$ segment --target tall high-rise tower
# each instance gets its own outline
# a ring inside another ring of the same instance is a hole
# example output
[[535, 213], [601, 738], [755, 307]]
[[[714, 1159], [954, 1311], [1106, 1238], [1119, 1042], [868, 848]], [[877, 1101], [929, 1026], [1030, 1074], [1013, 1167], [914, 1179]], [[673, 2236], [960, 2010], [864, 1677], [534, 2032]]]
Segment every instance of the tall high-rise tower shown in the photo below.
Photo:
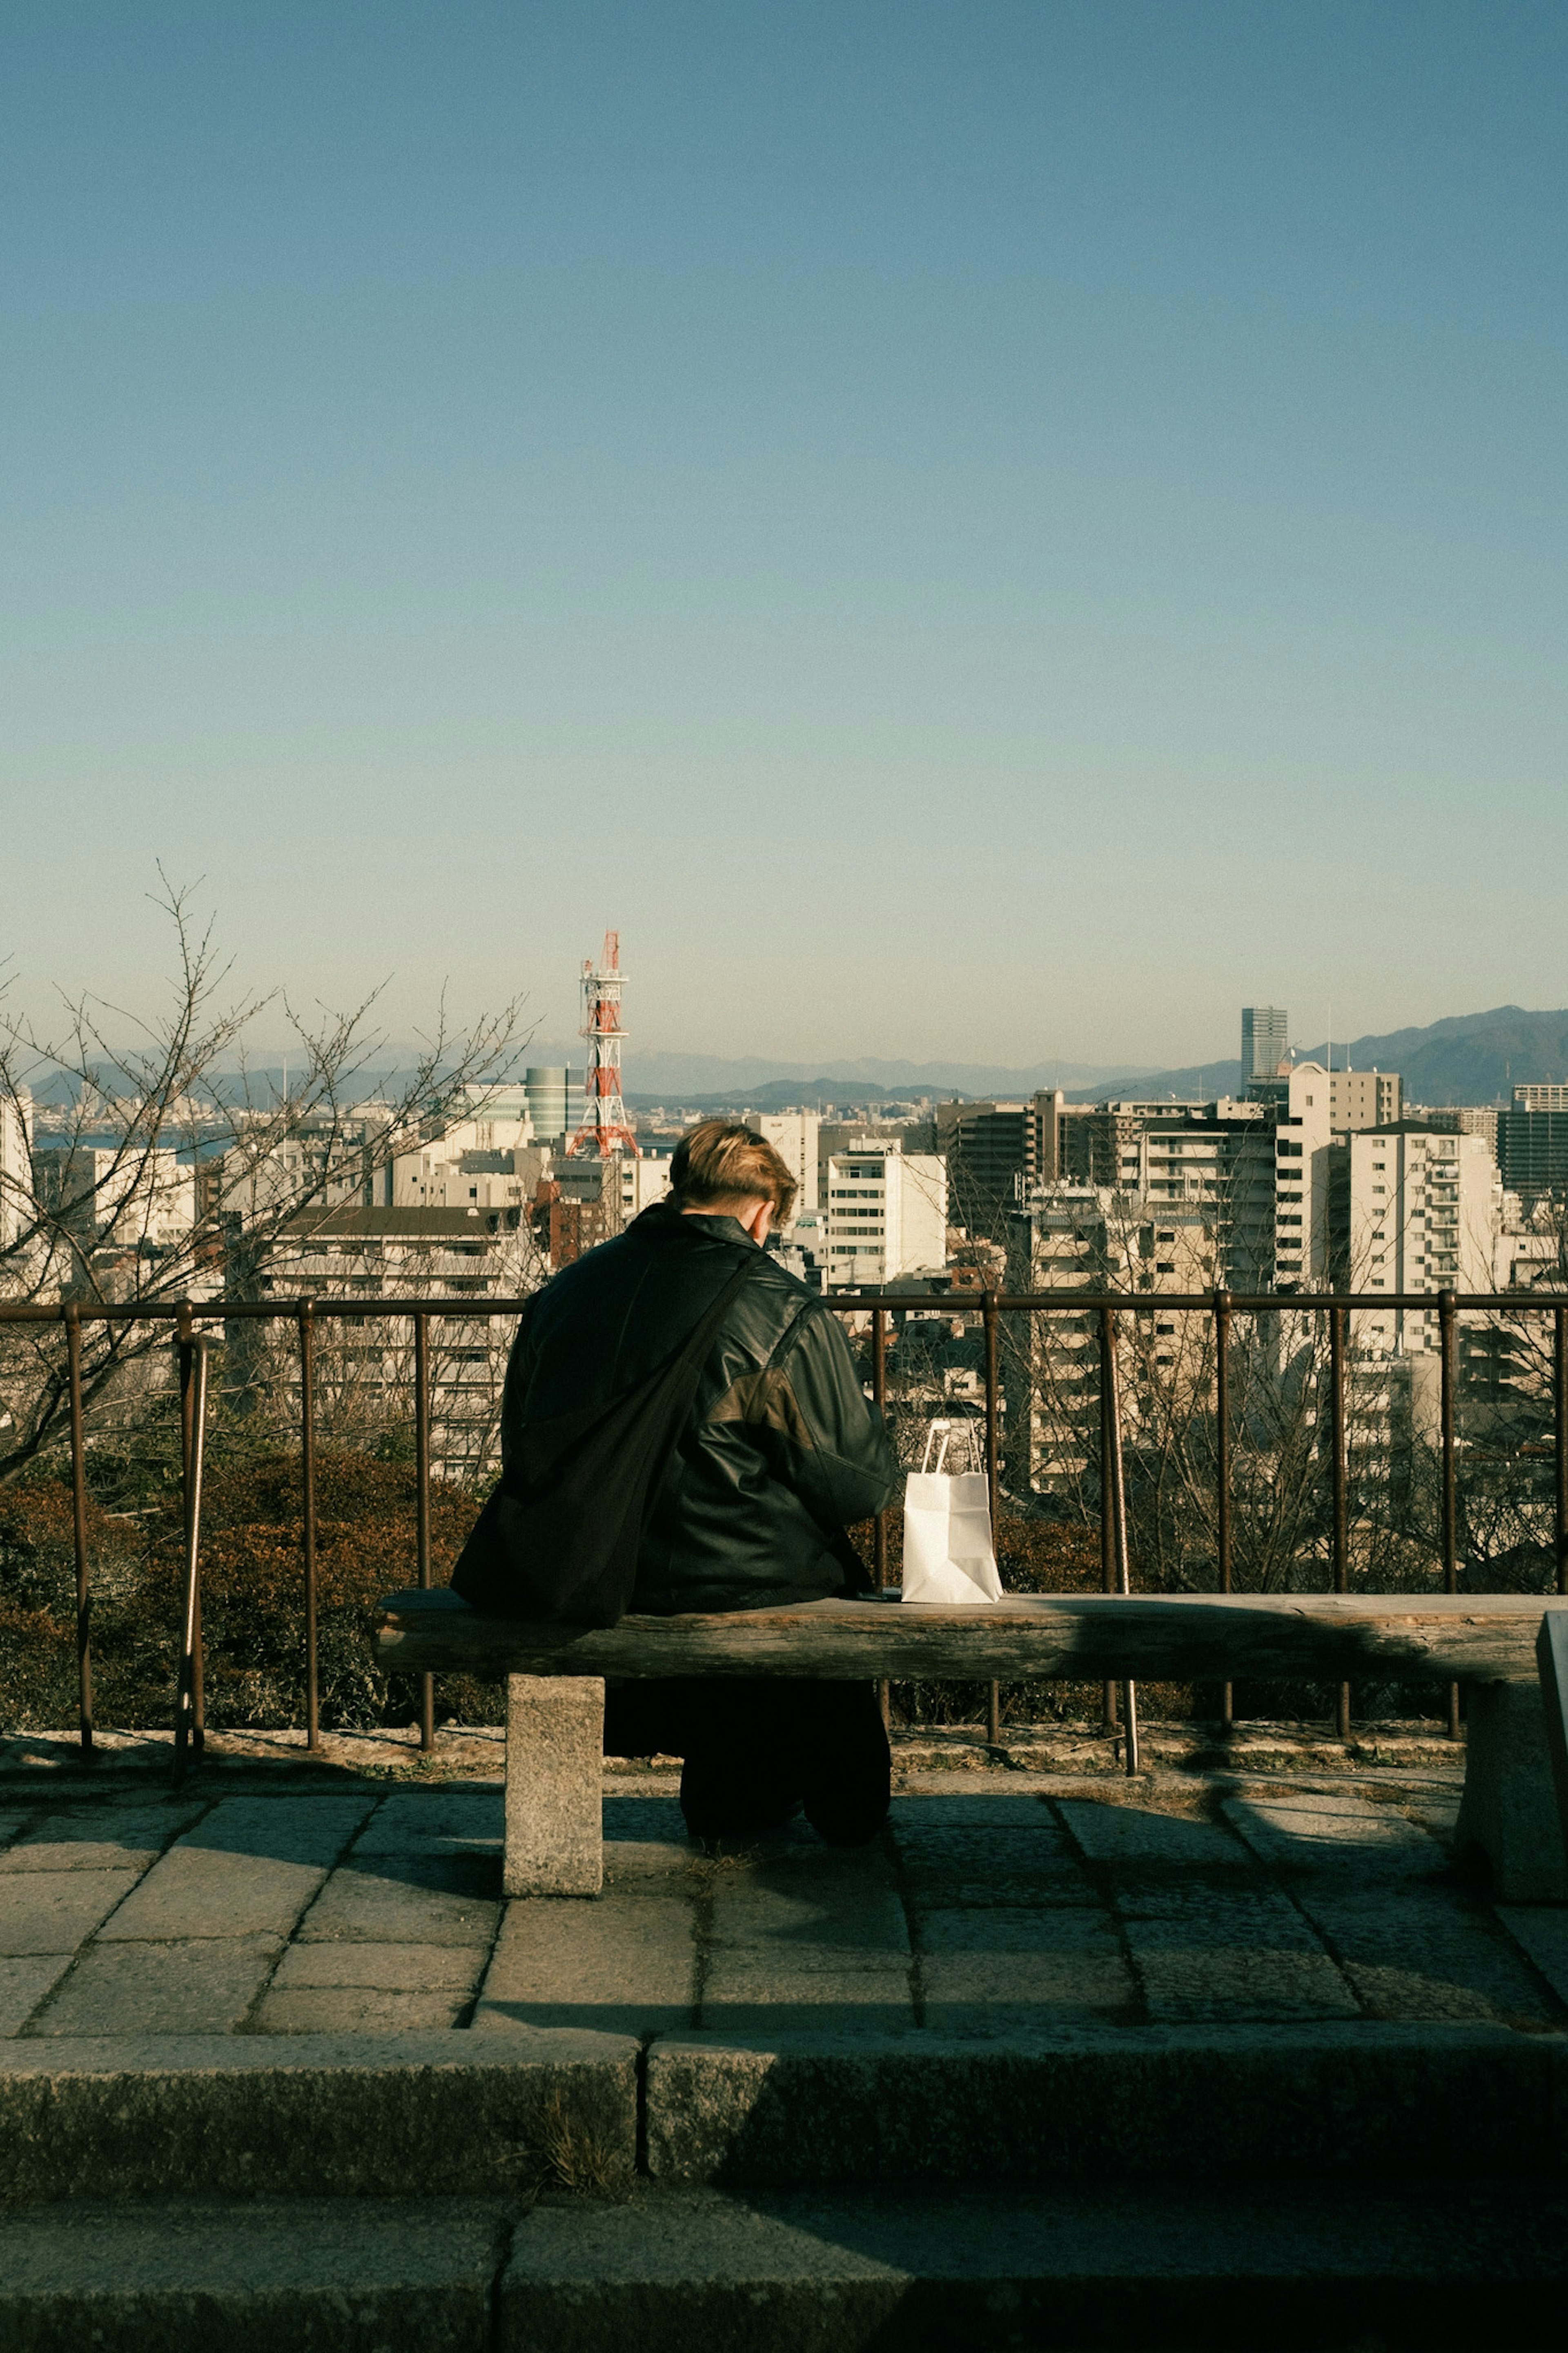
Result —
[[620, 1005], [623, 979], [618, 959], [618, 932], [605, 933], [600, 966], [585, 960], [583, 970], [584, 1019], [582, 1032], [588, 1044], [584, 1116], [567, 1147], [567, 1156], [591, 1152], [605, 1159], [618, 1154], [637, 1158], [639, 1151], [626, 1114], [621, 1092], [621, 1040]]
[[1243, 1008], [1241, 1017], [1241, 1080], [1244, 1086], [1261, 1079], [1274, 1079], [1289, 1054], [1289, 1018], [1287, 1009], [1268, 1006]]

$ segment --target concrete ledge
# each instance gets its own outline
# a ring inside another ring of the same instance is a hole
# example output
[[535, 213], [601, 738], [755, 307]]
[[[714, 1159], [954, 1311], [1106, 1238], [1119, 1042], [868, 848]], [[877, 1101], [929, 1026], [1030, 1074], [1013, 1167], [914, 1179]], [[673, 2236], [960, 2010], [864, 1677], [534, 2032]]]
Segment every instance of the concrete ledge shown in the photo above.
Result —
[[1411, 2169], [1454, 2175], [1552, 2171], [1565, 2162], [1553, 2116], [1553, 2078], [1563, 2038], [1482, 2026], [1398, 2025], [1364, 2021], [1341, 2027], [1089, 2030], [1052, 2038], [941, 2039], [918, 2033], [748, 2042], [696, 2036], [654, 2042], [646, 2063], [646, 2159], [648, 2174], [662, 2182], [763, 2185], [1173, 2174], [1252, 2179]]
[[1373, 2345], [1392, 2353], [1504, 2345], [1522, 2353], [1560, 2344], [1563, 2286], [1568, 2283], [1568, 2200], [1562, 2193], [1473, 2181], [1458, 2189], [1426, 2183], [1195, 2194], [1173, 2185], [958, 2196], [798, 2195], [742, 2200], [697, 2192], [655, 2195], [617, 2210], [538, 2210], [521, 2222], [501, 2288], [498, 2345], [509, 2353], [589, 2353], [633, 2346], [647, 2353], [994, 2353], [1002, 2346], [1105, 2348], [1266, 2345], [1274, 2349]]
[[0, 2341], [10, 2353], [193, 2353], [221, 2344], [226, 2353], [383, 2353], [393, 2345], [418, 2346], [421, 2353], [489, 2353], [492, 2284], [504, 2255], [509, 2220], [501, 2207], [479, 2211], [468, 2202], [439, 2198], [386, 2203], [371, 2200], [223, 2206], [178, 2204], [33, 2210], [0, 2219]]
[[509, 2195], [535, 2179], [540, 2124], [552, 2105], [619, 2166], [636, 2162], [638, 2045], [631, 2039], [584, 2032], [512, 2028], [477, 2036], [450, 2032], [78, 2039], [21, 2042], [0, 2047], [0, 2202], [169, 2195], [351, 2196], [414, 2194], [426, 2186], [447, 2194]]

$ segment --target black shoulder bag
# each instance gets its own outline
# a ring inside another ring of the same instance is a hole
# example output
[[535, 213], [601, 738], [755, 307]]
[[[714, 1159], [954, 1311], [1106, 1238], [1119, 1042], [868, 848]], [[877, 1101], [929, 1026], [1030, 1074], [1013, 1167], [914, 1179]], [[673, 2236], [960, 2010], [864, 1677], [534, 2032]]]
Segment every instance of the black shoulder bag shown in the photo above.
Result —
[[603, 1404], [522, 1426], [514, 1460], [484, 1506], [451, 1576], [452, 1588], [477, 1609], [491, 1615], [611, 1627], [625, 1614], [632, 1591], [639, 1549], [653, 1499], [690, 1412], [705, 1360], [729, 1308], [763, 1254], [759, 1250], [736, 1271], [683, 1345], [645, 1380]]

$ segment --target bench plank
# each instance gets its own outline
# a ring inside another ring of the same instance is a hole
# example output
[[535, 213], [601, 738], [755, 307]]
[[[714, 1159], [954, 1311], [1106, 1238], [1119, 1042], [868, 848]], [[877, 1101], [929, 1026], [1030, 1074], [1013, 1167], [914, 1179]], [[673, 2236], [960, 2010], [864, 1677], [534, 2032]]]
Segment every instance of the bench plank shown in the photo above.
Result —
[[1533, 1596], [1139, 1595], [1011, 1596], [1000, 1603], [935, 1609], [878, 1599], [679, 1617], [628, 1616], [614, 1628], [586, 1630], [484, 1617], [444, 1589], [390, 1595], [375, 1631], [375, 1660], [384, 1670], [633, 1678], [702, 1675], [973, 1680], [1082, 1679], [1236, 1680], [1241, 1677], [1491, 1681], [1535, 1676], [1535, 1644], [1544, 1613], [1568, 1609], [1568, 1599]]

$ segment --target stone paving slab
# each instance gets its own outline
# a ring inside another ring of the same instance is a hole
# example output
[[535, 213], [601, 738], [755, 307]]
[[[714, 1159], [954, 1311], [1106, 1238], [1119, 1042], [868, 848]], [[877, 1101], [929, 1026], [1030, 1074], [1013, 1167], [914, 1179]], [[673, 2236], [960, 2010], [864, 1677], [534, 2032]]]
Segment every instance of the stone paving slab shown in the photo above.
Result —
[[85, 1938], [93, 1934], [136, 1887], [138, 1874], [132, 1870], [98, 1870], [19, 1873], [0, 1877], [0, 1956], [73, 1952]]
[[510, 1903], [488, 1969], [473, 2022], [477, 2028], [514, 2022], [536, 2026], [580, 2025], [599, 2031], [643, 2035], [687, 2029], [696, 2022], [698, 1990], [697, 1908], [687, 1895], [646, 1892], [646, 1882], [609, 1887], [599, 1900], [589, 1902], [534, 1897]]
[[178, 1846], [156, 1863], [100, 1933], [103, 1941], [247, 1938], [262, 1933], [287, 1939], [326, 1880], [325, 1868], [253, 1855]]
[[104, 1934], [114, 1939], [213, 1938], [268, 1934], [287, 1938], [371, 1808], [371, 1799], [302, 1796], [282, 1804], [271, 1799], [233, 1798], [214, 1805], [153, 1866]]
[[73, 1957], [69, 1953], [44, 1956], [15, 1957], [0, 1959], [0, 2037], [17, 2036], [57, 1982], [71, 1966]]
[[1155, 2021], [1247, 2023], [1357, 2016], [1357, 1991], [1288, 1905], [1261, 1902], [1231, 1905], [1203, 1921], [1160, 1917], [1126, 1921], [1127, 1942], [1148, 2017]]
[[98, 1943], [86, 1951], [26, 2031], [36, 2036], [78, 2036], [231, 2033], [245, 2023], [284, 1949], [280, 1936], [253, 1934], [194, 1941], [174, 1940], [150, 1944]]
[[467, 1856], [425, 1855], [400, 1858], [371, 1859], [333, 1872], [298, 1931], [302, 1941], [353, 1941], [489, 1947], [500, 1923], [499, 1871], [493, 1862]]
[[887, 1841], [857, 1853], [825, 1848], [805, 1825], [711, 1855], [689, 1842], [668, 1776], [605, 1777], [605, 1893], [599, 1901], [499, 1900], [497, 1794], [478, 1785], [158, 1796], [91, 1794], [13, 1812], [14, 1843], [0, 1859], [0, 2035], [83, 2035], [171, 2021], [216, 2023], [291, 2035], [557, 2022], [637, 2032], [808, 2031], [820, 2025], [999, 2035], [1072, 2022], [1492, 2020], [1533, 2029], [1568, 2029], [1568, 1962], [1549, 1968], [1520, 1926], [1536, 1908], [1497, 1913], [1449, 1872], [1445, 1848], [1408, 1814], [1447, 1803], [1442, 1776], [1387, 1784], [1387, 1800], [1330, 1782], [1269, 1787], [1226, 1776], [1099, 1783], [949, 1773], [895, 1801]]
[[758, 2034], [789, 2039], [805, 2032], [848, 2036], [915, 2030], [910, 1975], [879, 1960], [862, 1967], [795, 1968], [784, 1963], [737, 1957], [711, 1976], [704, 1989], [701, 2009], [703, 2027], [722, 2034]]
[[891, 1831], [906, 1886], [916, 1904], [1009, 1907], [1047, 1903], [1093, 1905], [1100, 1901], [1097, 1888], [1061, 1824], [1038, 1799], [1029, 1801], [958, 1798], [900, 1800], [892, 1811]]
[[500, 1856], [504, 1834], [504, 1806], [500, 1795], [423, 1791], [393, 1794], [376, 1808], [355, 1840], [352, 1852], [354, 1858], [414, 1854], [468, 1855], [480, 1858]]
[[180, 1804], [106, 1806], [48, 1814], [0, 1857], [0, 1872], [121, 1868], [145, 1871], [167, 1846], [207, 1810], [205, 1800]]
[[921, 1980], [924, 2024], [934, 2034], [1028, 2034], [1138, 2014], [1138, 1992], [1112, 1923], [1100, 1914], [1069, 1907], [1044, 1907], [1035, 1910], [931, 1912], [921, 1918]]
[[285, 1950], [272, 1981], [274, 1991], [353, 1988], [401, 1991], [433, 1990], [470, 1993], [484, 1964], [483, 1947], [401, 1943], [318, 1942], [292, 1944]]
[[1251, 1860], [1241, 1841], [1218, 1825], [1199, 1819], [1146, 1809], [1138, 1805], [1065, 1800], [1058, 1810], [1073, 1838], [1090, 1862], [1107, 1866], [1179, 1873], [1189, 1883], [1194, 1871], [1247, 1876]]
[[449, 1990], [382, 1988], [360, 1989], [339, 1988], [269, 1990], [258, 2005], [251, 2025], [257, 2033], [284, 2035], [338, 2033], [407, 2033], [455, 2028], [468, 2006], [469, 1996]]
[[1489, 1908], [1461, 1909], [1445, 1898], [1446, 1892], [1414, 1890], [1356, 1896], [1314, 1889], [1302, 1894], [1303, 1906], [1332, 1947], [1370, 2017], [1389, 2019], [1498, 2018], [1511, 2023], [1564, 2025], [1563, 2009]]
[[1225, 1816], [1260, 1860], [1276, 1869], [1304, 1873], [1331, 1872], [1341, 1879], [1367, 1873], [1379, 1880], [1432, 1878], [1444, 1870], [1447, 1857], [1429, 1834], [1390, 1807], [1376, 1805], [1348, 1793], [1328, 1797], [1304, 1793], [1277, 1799], [1252, 1798], [1226, 1801]]

